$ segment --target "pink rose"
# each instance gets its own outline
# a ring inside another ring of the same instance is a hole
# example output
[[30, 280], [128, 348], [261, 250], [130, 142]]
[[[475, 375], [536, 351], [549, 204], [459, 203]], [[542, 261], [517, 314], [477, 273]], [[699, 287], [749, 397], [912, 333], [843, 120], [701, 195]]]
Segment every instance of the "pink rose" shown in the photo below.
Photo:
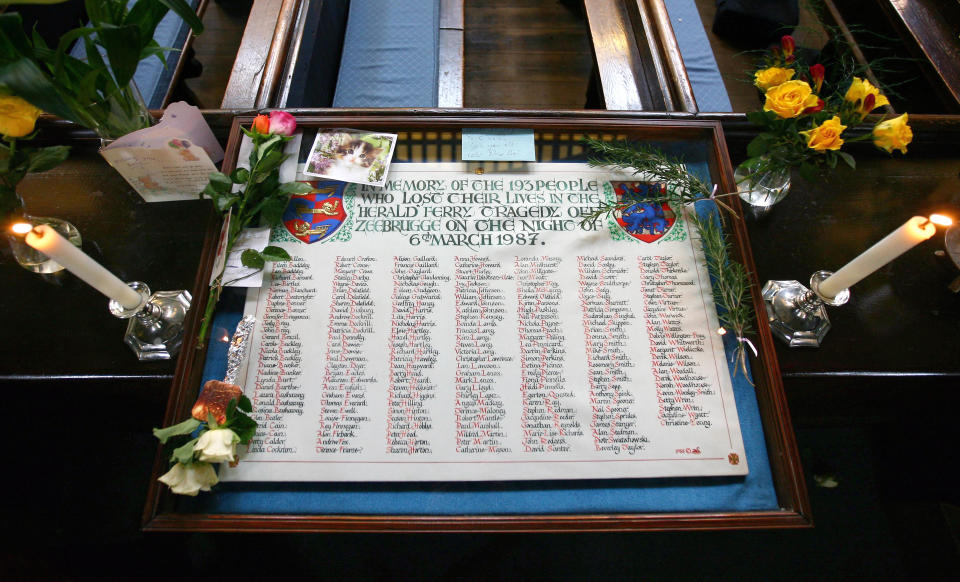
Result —
[[296, 120], [294, 116], [284, 111], [272, 111], [269, 115], [270, 122], [269, 125], [269, 133], [275, 135], [290, 136], [296, 131]]

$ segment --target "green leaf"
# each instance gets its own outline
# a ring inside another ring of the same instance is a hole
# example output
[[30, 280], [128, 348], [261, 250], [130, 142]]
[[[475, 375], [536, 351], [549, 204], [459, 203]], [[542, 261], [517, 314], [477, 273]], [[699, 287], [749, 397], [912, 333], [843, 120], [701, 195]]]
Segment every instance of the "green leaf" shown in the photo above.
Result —
[[163, 4], [180, 16], [191, 28], [195, 34], [199, 34], [203, 32], [204, 28], [202, 21], [197, 16], [196, 12], [183, 0], [158, 0]]
[[215, 172], [210, 174], [209, 183], [216, 191], [223, 193], [228, 193], [232, 189], [233, 183], [231, 178], [220, 172]]
[[132, 25], [136, 25], [140, 31], [141, 38], [152, 39], [159, 23], [167, 13], [169, 9], [161, 3], [152, 1], [141, 1], [134, 3], [123, 22], [125, 24]]
[[799, 173], [805, 180], [810, 181], [815, 181], [817, 178], [817, 166], [808, 162], [803, 162], [799, 168]]
[[268, 139], [264, 142], [258, 146], [258, 157], [262, 158], [270, 152], [273, 151], [282, 151], [282, 148], [275, 150], [273, 150], [275, 144], [283, 141], [282, 136], [278, 135], [273, 135]]
[[61, 97], [56, 87], [44, 73], [33, 62], [26, 58], [21, 58], [0, 68], [0, 85], [5, 85], [15, 93], [35, 106], [47, 112], [72, 121], [80, 122], [69, 106]]
[[237, 168], [231, 175], [231, 180], [236, 184], [241, 184], [245, 183], [249, 177], [249, 170], [245, 168]]
[[856, 164], [855, 160], [852, 155], [842, 151], [837, 150], [836, 154], [851, 168], [856, 170]]
[[239, 196], [218, 195], [214, 197], [214, 203], [218, 210], [222, 213], [226, 212], [233, 204], [240, 200]]
[[42, 148], [30, 154], [28, 164], [27, 172], [43, 172], [55, 167], [64, 161], [69, 156], [70, 146], [49, 146], [51, 147]]
[[278, 224], [282, 221], [282, 216], [288, 202], [287, 197], [274, 197], [265, 202], [261, 210], [261, 215], [263, 223], [272, 227]]
[[277, 169], [286, 157], [281, 150], [272, 150], [261, 158], [254, 170], [255, 176], [255, 182], [259, 183], [265, 181], [275, 169]]
[[770, 118], [765, 112], [761, 111], [752, 111], [746, 114], [746, 116], [748, 121], [756, 125], [763, 127], [768, 127], [770, 123]]
[[274, 246], [267, 246], [260, 252], [266, 261], [276, 262], [277, 261], [290, 261], [292, 258], [286, 250], [280, 247]]
[[252, 403], [246, 395], [241, 394], [238, 401], [238, 407], [241, 411], [249, 413], [252, 412]]
[[188, 465], [193, 460], [194, 454], [193, 448], [198, 440], [198, 438], [194, 438], [176, 449], [172, 452], [171, 460]]
[[229, 423], [236, 413], [238, 402], [238, 398], [232, 398], [228, 403], [225, 414], [226, 423]]
[[140, 53], [143, 44], [140, 29], [135, 25], [116, 26], [104, 23], [97, 30], [97, 37], [100, 44], [105, 48], [112, 72], [118, 86], [123, 87], [127, 86], [133, 77], [139, 63]]
[[757, 135], [748, 145], [747, 150], [748, 156], [752, 158], [761, 156], [768, 151], [768, 137], [764, 134]]
[[280, 192], [288, 194], [297, 194], [308, 193], [312, 191], [313, 187], [308, 184], [301, 182], [288, 182], [280, 185], [279, 190]]
[[28, 38], [24, 32], [22, 19], [17, 12], [0, 14], [0, 61], [12, 61], [23, 56], [29, 57], [33, 55], [33, 50]]
[[248, 268], [261, 269], [265, 266], [265, 259], [261, 254], [261, 253], [253, 249], [245, 249], [241, 255], [241, 263]]
[[170, 437], [175, 436], [189, 434], [198, 428], [203, 423], [193, 418], [187, 420], [172, 426], [160, 429], [154, 428], [153, 431], [154, 436], [159, 439], [161, 443], [165, 443]]
[[257, 422], [242, 412], [238, 412], [231, 423], [229, 428], [235, 432], [239, 438], [240, 444], [248, 444], [255, 434], [257, 426]]

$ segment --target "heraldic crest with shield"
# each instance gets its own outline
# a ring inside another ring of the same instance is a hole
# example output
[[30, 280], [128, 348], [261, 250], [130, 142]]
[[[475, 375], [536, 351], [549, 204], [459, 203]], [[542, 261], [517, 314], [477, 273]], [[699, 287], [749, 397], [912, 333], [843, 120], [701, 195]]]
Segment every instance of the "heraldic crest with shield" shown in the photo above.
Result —
[[625, 232], [635, 239], [648, 243], [655, 242], [664, 236], [676, 222], [676, 214], [665, 200], [654, 200], [667, 194], [665, 184], [652, 182], [610, 181], [619, 204], [624, 205], [616, 214], [616, 222]]
[[283, 222], [286, 228], [295, 238], [309, 244], [323, 240], [333, 235], [347, 218], [343, 198], [346, 182], [319, 180], [304, 182], [313, 188], [309, 193], [292, 195], [283, 215]]

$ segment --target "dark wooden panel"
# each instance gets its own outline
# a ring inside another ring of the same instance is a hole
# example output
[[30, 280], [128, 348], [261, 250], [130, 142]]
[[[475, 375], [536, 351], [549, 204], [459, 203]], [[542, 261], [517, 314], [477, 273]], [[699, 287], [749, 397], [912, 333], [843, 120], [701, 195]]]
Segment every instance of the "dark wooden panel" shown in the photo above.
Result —
[[497, 0], [486, 2], [473, 0], [464, 2], [464, 106], [488, 108], [555, 108], [576, 109], [584, 107], [592, 68], [591, 48], [586, 24], [580, 12], [580, 1], [557, 2], [550, 0]]
[[[154, 290], [193, 289], [206, 231], [212, 216], [209, 204], [200, 200], [146, 204], [96, 152], [97, 141], [75, 141], [70, 159], [49, 172], [28, 175], [18, 189], [24, 198], [28, 214], [58, 217], [72, 222], [81, 232], [84, 251], [124, 281], [141, 280]], [[3, 362], [0, 381], [34, 381], [56, 389], [58, 379], [84, 378], [127, 383], [135, 389], [140, 379], [170, 382], [175, 362], [140, 362], [122, 340], [127, 323], [108, 314], [106, 297], [66, 272], [45, 277], [24, 270], [14, 262], [4, 239], [0, 278], [4, 291], [0, 295], [0, 321]]]

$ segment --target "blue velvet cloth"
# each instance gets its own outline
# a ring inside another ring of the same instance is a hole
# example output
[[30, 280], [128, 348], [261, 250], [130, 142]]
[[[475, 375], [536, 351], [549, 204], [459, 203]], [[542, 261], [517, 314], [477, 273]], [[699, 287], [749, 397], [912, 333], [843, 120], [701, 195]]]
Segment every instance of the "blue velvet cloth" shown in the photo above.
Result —
[[[164, 99], [171, 83], [180, 54], [179, 49], [185, 42], [190, 29], [180, 16], [170, 10], [155, 29], [154, 39], [161, 47], [178, 49], [167, 52], [166, 66], [156, 56], [140, 61], [133, 80], [148, 107], [152, 109], [164, 108]], [[76, 42], [70, 52], [71, 56], [82, 59], [87, 55], [83, 42]], [[200, 0], [185, 0], [192, 8], [196, 8]], [[136, 1], [132, 0], [128, 4], [128, 8]]]
[[666, 0], [665, 3], [700, 112], [731, 112], [732, 108], [706, 33], [694, 0]]
[[[772, 510], [778, 507], [754, 389], [741, 372], [733, 376], [733, 385], [749, 469], [747, 477], [733, 477], [544, 481], [522, 482], [350, 483], [220, 483], [214, 493], [179, 500], [177, 511], [212, 513], [291, 514], [364, 514], [429, 515], [556, 514], [682, 512]], [[223, 296], [213, 324], [212, 338], [229, 336], [241, 318], [245, 292], [241, 289], [228, 289]], [[209, 348], [203, 380], [222, 378], [225, 369], [227, 343], [213, 339]], [[709, 179], [703, 148], [674, 144], [671, 153], [683, 155], [691, 170]], [[697, 202], [697, 210], [703, 216], [717, 211], [712, 202]], [[736, 346], [736, 340], [728, 333], [723, 341], [729, 358]]]
[[435, 107], [437, 103], [438, 84], [439, 0], [405, 0], [401, 2], [386, 0], [351, 0], [333, 107]]

